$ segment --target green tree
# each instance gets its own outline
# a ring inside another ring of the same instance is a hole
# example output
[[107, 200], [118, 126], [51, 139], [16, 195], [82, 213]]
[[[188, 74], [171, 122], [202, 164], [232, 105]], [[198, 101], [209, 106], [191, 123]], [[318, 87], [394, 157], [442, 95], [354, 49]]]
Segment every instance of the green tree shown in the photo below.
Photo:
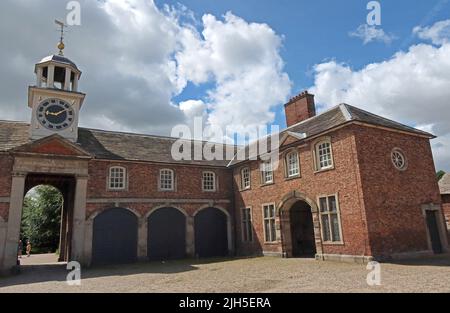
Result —
[[63, 205], [63, 198], [61, 194], [56, 188], [49, 186], [41, 186], [37, 187], [25, 197], [22, 224], [23, 239], [31, 241], [33, 247], [33, 251], [38, 252], [56, 252], [59, 246], [59, 238], [61, 218], [61, 213]]
[[437, 172], [437, 177], [438, 181], [440, 181], [446, 173], [446, 172], [441, 170]]

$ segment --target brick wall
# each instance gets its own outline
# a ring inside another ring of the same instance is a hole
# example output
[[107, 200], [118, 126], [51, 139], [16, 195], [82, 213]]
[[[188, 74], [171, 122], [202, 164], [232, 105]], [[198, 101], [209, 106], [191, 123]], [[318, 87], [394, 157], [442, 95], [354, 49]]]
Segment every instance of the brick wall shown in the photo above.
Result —
[[[422, 204], [440, 203], [440, 196], [435, 174], [435, 169], [429, 140], [417, 137], [374, 128], [358, 127], [355, 133], [357, 145], [359, 165], [361, 173], [365, 207], [367, 216], [370, 241], [373, 255], [383, 257], [398, 253], [405, 253], [428, 250], [426, 226], [421, 207]], [[391, 160], [391, 151], [395, 148], [401, 148], [407, 157], [408, 167], [406, 171], [400, 171], [395, 168]]]
[[[238, 211], [236, 215], [236, 225], [237, 231], [236, 236], [238, 253], [245, 254], [259, 254], [263, 252], [269, 252], [282, 253], [281, 243], [271, 244], [264, 244], [264, 238], [262, 205], [268, 203], [274, 203], [278, 206], [285, 195], [295, 190], [307, 195], [307, 197], [316, 201], [319, 196], [338, 194], [341, 216], [344, 245], [323, 245], [323, 253], [331, 254], [366, 255], [370, 252], [366, 229], [364, 212], [361, 208], [362, 203], [360, 190], [358, 169], [355, 165], [357, 160], [355, 143], [353, 133], [353, 127], [346, 127], [332, 134], [332, 140], [335, 169], [319, 173], [314, 173], [312, 147], [311, 143], [297, 148], [299, 152], [301, 169], [301, 178], [289, 180], [285, 178], [284, 162], [274, 174], [274, 185], [261, 186], [259, 162], [255, 161], [249, 163], [251, 170], [251, 179], [252, 185], [251, 190], [240, 192], [241, 178], [240, 172], [243, 166], [239, 166], [234, 169], [235, 206]], [[248, 244], [242, 242], [242, 223], [240, 210], [245, 207], [251, 207], [255, 236], [254, 243]]]
[[[192, 200], [209, 200], [212, 202], [219, 200], [231, 200], [232, 196], [232, 175], [230, 171], [224, 168], [211, 168], [192, 166], [168, 165], [160, 165], [145, 163], [117, 162], [95, 161], [91, 161], [89, 165], [88, 199], [122, 198], [145, 199]], [[127, 168], [128, 178], [128, 185], [126, 191], [110, 191], [107, 187], [107, 182], [110, 166], [121, 166]], [[172, 169], [175, 174], [176, 187], [175, 191], [159, 191], [158, 185], [159, 177], [159, 171], [162, 169]], [[212, 171], [216, 173], [218, 187], [216, 192], [204, 192], [202, 189], [202, 177], [203, 171]], [[152, 208], [158, 206], [158, 204], [130, 204], [129, 206], [144, 214]], [[111, 207], [111, 204], [106, 205], [100, 205], [88, 204], [88, 214], [97, 209]], [[201, 205], [196, 205], [197, 208]]]

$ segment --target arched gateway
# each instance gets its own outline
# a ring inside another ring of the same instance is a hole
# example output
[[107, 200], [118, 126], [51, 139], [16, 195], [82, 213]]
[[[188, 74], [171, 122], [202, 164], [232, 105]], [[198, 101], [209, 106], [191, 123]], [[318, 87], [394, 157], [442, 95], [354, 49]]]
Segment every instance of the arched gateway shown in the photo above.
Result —
[[322, 254], [322, 244], [320, 232], [320, 225], [317, 205], [305, 195], [299, 192], [295, 191], [285, 196], [278, 208], [279, 215], [283, 254], [286, 257], [315, 257], [316, 254]]

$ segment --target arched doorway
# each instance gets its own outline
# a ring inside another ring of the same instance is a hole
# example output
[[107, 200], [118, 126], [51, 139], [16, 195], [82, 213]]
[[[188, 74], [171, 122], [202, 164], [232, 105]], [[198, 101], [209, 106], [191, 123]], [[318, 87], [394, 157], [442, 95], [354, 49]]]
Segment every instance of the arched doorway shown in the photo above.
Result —
[[306, 202], [302, 201], [298, 201], [293, 205], [289, 211], [290, 228], [292, 251], [292, 257], [297, 258], [310, 257], [314, 257], [316, 254], [316, 249], [313, 219], [311, 208]]
[[175, 208], [161, 208], [152, 213], [148, 218], [148, 249], [147, 251], [149, 260], [171, 260], [182, 259], [186, 257], [186, 217], [182, 212]]
[[123, 264], [136, 262], [137, 258], [138, 224], [137, 216], [129, 210], [121, 208], [113, 208], [105, 211], [95, 217], [93, 227], [92, 265], [111, 264]]
[[280, 228], [282, 241], [283, 257], [292, 257], [303, 258], [314, 257], [323, 253], [320, 231], [320, 224], [318, 214], [318, 208], [314, 201], [313, 201], [304, 194], [297, 191], [293, 191], [284, 196], [278, 208], [280, 221]]
[[217, 208], [206, 208], [198, 212], [195, 217], [195, 253], [198, 257], [202, 258], [223, 257], [228, 256], [228, 245], [229, 247], [228, 238], [228, 218], [226, 214]]
[[62, 262], [68, 262], [71, 256], [73, 224], [73, 216], [75, 189], [75, 176], [30, 174], [26, 176], [25, 185], [25, 193], [22, 212], [22, 218], [20, 236], [23, 247], [23, 254], [25, 254], [28, 240], [32, 246], [30, 258], [22, 258], [19, 263], [22, 265], [31, 265]]

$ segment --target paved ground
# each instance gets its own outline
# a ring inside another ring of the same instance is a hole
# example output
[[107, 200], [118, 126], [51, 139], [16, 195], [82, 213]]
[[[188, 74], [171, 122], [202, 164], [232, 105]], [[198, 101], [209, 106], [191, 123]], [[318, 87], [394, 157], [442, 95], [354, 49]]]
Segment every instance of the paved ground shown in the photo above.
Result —
[[25, 256], [27, 255], [21, 257], [20, 260], [20, 264], [24, 266], [37, 265], [53, 264], [57, 264], [58, 262], [58, 256], [55, 254], [43, 254], [41, 255], [30, 255], [30, 257]]
[[65, 281], [66, 276], [65, 265], [23, 266], [21, 275], [0, 279], [0, 292], [146, 292], [249, 292], [253, 293], [266, 292], [450, 292], [450, 256], [441, 256], [432, 259], [404, 262], [400, 264], [382, 264], [382, 287], [369, 287], [366, 282], [366, 277], [369, 271], [362, 265], [327, 262], [319, 262], [312, 260], [269, 258], [240, 259], [236, 260], [211, 260], [207, 262], [196, 262], [184, 261], [164, 263], [151, 263], [88, 269], [82, 272], [82, 286], [69, 287]]

